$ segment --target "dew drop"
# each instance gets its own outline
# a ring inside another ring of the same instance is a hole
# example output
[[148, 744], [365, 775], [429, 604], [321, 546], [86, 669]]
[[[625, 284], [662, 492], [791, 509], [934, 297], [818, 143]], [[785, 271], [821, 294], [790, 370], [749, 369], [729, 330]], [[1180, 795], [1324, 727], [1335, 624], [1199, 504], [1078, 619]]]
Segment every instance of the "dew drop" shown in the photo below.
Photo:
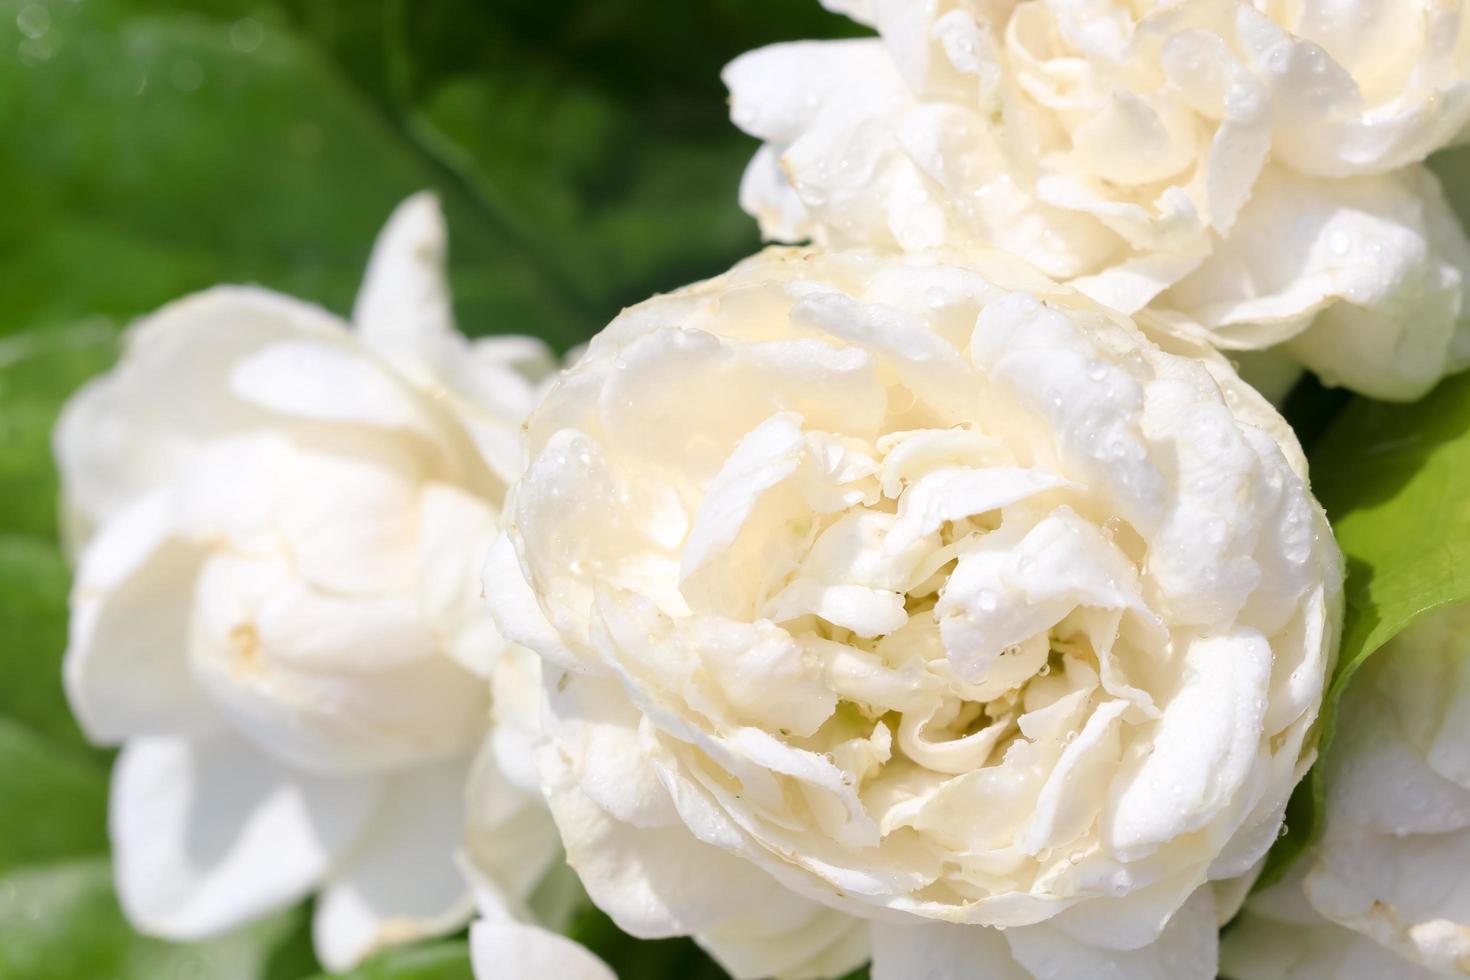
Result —
[[265, 31], [260, 22], [252, 18], [242, 18], [231, 25], [229, 32], [229, 42], [234, 49], [243, 53], [251, 53], [258, 49], [264, 40]]
[[51, 26], [51, 19], [49, 11], [39, 3], [32, 3], [22, 7], [16, 17], [16, 24], [21, 33], [32, 40], [38, 39], [45, 35]]

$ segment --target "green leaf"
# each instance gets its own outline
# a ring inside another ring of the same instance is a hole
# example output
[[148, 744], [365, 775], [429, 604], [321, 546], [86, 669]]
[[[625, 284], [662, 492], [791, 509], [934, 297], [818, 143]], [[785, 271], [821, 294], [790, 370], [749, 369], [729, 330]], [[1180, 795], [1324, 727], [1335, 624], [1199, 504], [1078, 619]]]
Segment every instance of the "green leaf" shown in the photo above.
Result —
[[1351, 393], [1344, 389], [1326, 387], [1311, 373], [1307, 371], [1288, 393], [1281, 406], [1282, 415], [1291, 426], [1303, 449], [1309, 453], [1351, 400]]
[[93, 758], [61, 747], [11, 720], [0, 717], [0, 815], [0, 874], [20, 866], [86, 854], [105, 854], [107, 849], [106, 818], [107, 768]]
[[520, 0], [484, 6], [378, 0], [357, 6], [351, 19], [334, 15], [330, 6], [301, 0], [290, 4], [300, 24], [323, 42], [349, 74], [400, 124], [404, 136], [469, 191], [483, 220], [520, 245], [586, 315], [589, 331], [600, 328], [621, 306], [718, 272], [759, 247], [754, 222], [735, 206], [739, 177], [756, 144], [731, 126], [719, 69], [740, 52], [777, 40], [851, 33], [859, 28], [815, 4], [768, 0], [690, 4], [681, 0], [570, 0], [555, 6]]
[[[55, 419], [64, 401], [81, 383], [111, 363], [116, 351], [116, 331], [107, 321], [95, 319], [0, 337], [0, 498], [7, 504], [0, 512], [0, 532], [21, 532], [50, 540], [57, 529], [56, 507], [57, 483], [52, 463], [51, 434]], [[6, 264], [0, 260], [0, 281]]]
[[346, 311], [374, 234], [396, 201], [425, 186], [441, 193], [450, 217], [455, 303], [466, 331], [535, 333], [563, 347], [585, 339], [627, 303], [718, 271], [756, 247], [754, 223], [734, 206], [739, 173], [755, 145], [729, 125], [718, 69], [740, 51], [778, 39], [851, 31], [853, 25], [810, 4], [771, 0], [693, 4], [671, 0], [571, 0], [556, 7], [519, 0], [499, 4], [205, 0], [187, 7], [150, 0], [0, 0], [0, 71], [0, 185], [8, 191], [0, 224], [0, 332], [102, 313], [123, 320], [218, 281], [254, 281]]
[[[1324, 700], [1320, 748], [1325, 752], [1332, 740], [1338, 702], [1357, 669], [1385, 643], [1424, 614], [1445, 605], [1470, 600], [1470, 376], [1460, 375], [1441, 383], [1428, 397], [1414, 404], [1395, 406], [1356, 398], [1335, 421], [1311, 454], [1313, 489], [1326, 508], [1346, 559], [1346, 612], [1339, 661]], [[1287, 812], [1287, 835], [1273, 850], [1264, 883], [1274, 880], [1320, 831], [1324, 785], [1323, 767], [1317, 766], [1295, 793]]]
[[454, 940], [391, 949], [374, 957], [356, 969], [344, 974], [320, 974], [317, 980], [441, 980], [472, 980], [473, 975], [467, 942]]
[[1470, 215], [1470, 147], [1461, 146], [1456, 148], [1438, 152], [1428, 160], [1430, 168], [1441, 181], [1452, 208], [1463, 220], [1464, 216]]
[[[256, 281], [344, 312], [350, 305], [375, 233], [398, 200], [424, 187], [439, 189], [450, 215], [457, 305], [463, 322], [475, 331], [526, 331], [563, 343], [581, 339], [589, 327], [552, 280], [518, 246], [483, 221], [466, 193], [415, 147], [310, 38], [303, 38], [272, 5], [209, 3], [201, 10], [110, 0], [77, 3], [0, 0], [0, 49], [20, 53], [0, 60], [0, 186], [5, 187], [7, 206], [0, 213], [0, 331], [100, 314], [127, 319], [178, 296], [220, 282]], [[40, 6], [46, 30], [32, 38], [21, 31], [19, 13]]]
[[61, 690], [60, 666], [65, 640], [68, 573], [55, 540], [57, 483], [52, 464], [51, 432], [62, 403], [81, 382], [111, 362], [115, 351], [115, 330], [105, 321], [86, 321], [49, 330], [35, 330], [0, 337], [0, 501], [0, 596], [0, 667], [6, 682], [0, 686], [0, 718], [12, 718], [66, 746], [81, 750], [85, 742], [71, 717]]
[[277, 917], [260, 925], [207, 943], [181, 946], [139, 936], [132, 931], [123, 918], [113, 893], [105, 860], [89, 860], [20, 871], [0, 877], [0, 980], [253, 980], [258, 976], [268, 948], [290, 923], [291, 916]]
[[727, 974], [695, 944], [688, 939], [639, 940], [620, 931], [607, 915], [589, 903], [579, 911], [567, 930], [569, 937], [585, 946], [597, 955], [620, 977], [654, 980], [725, 980]]
[[322, 969], [316, 958], [312, 939], [310, 905], [304, 905], [294, 916], [292, 926], [283, 932], [272, 946], [259, 980], [299, 980], [317, 975]]
[[0, 719], [13, 720], [69, 748], [86, 752], [86, 742], [70, 714], [61, 687], [60, 666], [65, 641], [68, 573], [55, 544], [40, 539], [0, 534], [0, 638], [0, 677]]

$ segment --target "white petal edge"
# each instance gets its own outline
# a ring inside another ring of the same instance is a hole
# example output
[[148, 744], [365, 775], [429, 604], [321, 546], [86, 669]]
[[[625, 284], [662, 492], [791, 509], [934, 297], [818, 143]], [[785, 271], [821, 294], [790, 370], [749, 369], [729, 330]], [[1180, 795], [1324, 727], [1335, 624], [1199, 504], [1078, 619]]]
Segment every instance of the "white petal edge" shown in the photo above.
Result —
[[384, 780], [378, 804], [354, 848], [332, 874], [317, 903], [313, 923], [314, 946], [323, 965], [332, 971], [345, 971], [389, 945], [450, 932], [469, 921], [474, 902], [455, 859], [462, 842], [464, 790], [470, 767], [468, 757], [406, 770]]
[[471, 927], [470, 944], [475, 980], [617, 980], [616, 975], [586, 948], [567, 938], [532, 925], [506, 921], [478, 921]]
[[447, 230], [439, 201], [432, 192], [419, 192], [398, 204], [377, 238], [353, 310], [353, 323], [364, 341], [397, 366], [413, 371], [425, 370], [442, 352], [445, 339], [455, 334], [445, 267], [447, 252]]
[[102, 744], [115, 744], [132, 735], [202, 733], [217, 726], [211, 710], [190, 677], [186, 656], [186, 638], [197, 560], [188, 545], [170, 538], [168, 496], [159, 492], [140, 500], [108, 524], [83, 552], [71, 598], [68, 645], [63, 665], [63, 678], [70, 705], [89, 738]]
[[1207, 886], [1199, 888], [1172, 918], [1155, 943], [1137, 949], [1123, 950], [1093, 948], [1046, 924], [1006, 930], [1003, 934], [1016, 958], [1036, 980], [1088, 980], [1102, 976], [1126, 977], [1130, 980], [1213, 980], [1217, 974], [1218, 942], [1212, 890]]
[[206, 739], [138, 738], [127, 743], [114, 768], [109, 818], [119, 899], [130, 921], [144, 933], [184, 942], [216, 935], [296, 902], [317, 886], [333, 863], [352, 845], [368, 816], [378, 789], [375, 780], [317, 778], [287, 770], [233, 735], [220, 735]]
[[1031, 980], [1031, 974], [1015, 960], [1001, 930], [988, 927], [917, 920], [911, 923], [875, 922], [872, 926], [872, 980], [948, 980], [952, 978], [973, 977], [985, 980]]

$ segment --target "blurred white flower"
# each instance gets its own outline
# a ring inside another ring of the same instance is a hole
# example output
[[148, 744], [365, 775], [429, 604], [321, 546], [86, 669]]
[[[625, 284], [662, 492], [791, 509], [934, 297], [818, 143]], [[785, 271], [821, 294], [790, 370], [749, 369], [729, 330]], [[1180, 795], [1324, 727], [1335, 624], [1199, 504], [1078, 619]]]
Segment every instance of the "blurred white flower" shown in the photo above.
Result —
[[[436, 201], [422, 194], [398, 208], [376, 245], [351, 328], [319, 308], [257, 288], [218, 288], [176, 302], [132, 327], [120, 365], [84, 388], [67, 406], [55, 437], [70, 535], [79, 553], [64, 681], [77, 716], [92, 739], [123, 746], [113, 777], [110, 820], [119, 895], [129, 918], [144, 931], [179, 940], [220, 933], [319, 890], [313, 933], [322, 963], [341, 970], [383, 945], [462, 926], [473, 906], [455, 857], [463, 838], [465, 782], [490, 721], [490, 676], [504, 646], [482, 604], [480, 569], [507, 486], [523, 465], [519, 426], [553, 360], [538, 342], [511, 337], [469, 342], [453, 328], [443, 267], [446, 235]], [[542, 827], [539, 848], [522, 848], [518, 879], [505, 884], [512, 902], [556, 852], [555, 831]], [[492, 825], [540, 802], [501, 780]], [[477, 780], [494, 780], [492, 751], [487, 747]]]
[[1252, 898], [1223, 943], [1228, 974], [1236, 980], [1346, 980], [1470, 975], [1470, 738], [1470, 607], [1454, 606], [1427, 615], [1375, 654], [1349, 686], [1336, 727], [1337, 735], [1327, 759], [1327, 803], [1324, 835], [1311, 854], [1292, 869], [1289, 877]]
[[1273, 842], [1289, 792], [1313, 757], [1309, 738], [1336, 638], [1340, 565], [1328, 525], [1304, 484], [1300, 452], [1283, 420], [1218, 357], [1164, 353], [1122, 318], [995, 252], [944, 258], [770, 249], [719, 278], [631, 308], [604, 330], [529, 418], [531, 461], [505, 508], [506, 529], [487, 563], [487, 593], [502, 632], [546, 658], [540, 773], [569, 857], [594, 901], [635, 936], [692, 934], [737, 977], [841, 975], [872, 954], [875, 978], [986, 976], [1214, 977], [1217, 927], [1210, 881], [1245, 874]]
[[529, 924], [499, 921], [479, 921], [472, 926], [469, 938], [475, 980], [616, 980], [615, 975], [595, 956], [579, 944], [561, 935]]
[[1470, 365], [1470, 248], [1423, 159], [1460, 138], [1470, 117], [1470, 22], [1463, 3], [1422, 0], [1275, 3], [1211, 0], [1126, 4], [1113, 0], [994, 3], [977, 0], [872, 0], [829, 4], [878, 29], [881, 39], [781, 44], [747, 54], [726, 69], [735, 124], [765, 141], [746, 173], [741, 200], [772, 240], [910, 249], [981, 244], [1005, 249], [1126, 314], [1151, 306], [1175, 327], [1234, 350], [1280, 345], [1329, 381], [1384, 398], [1415, 398], [1446, 373]]

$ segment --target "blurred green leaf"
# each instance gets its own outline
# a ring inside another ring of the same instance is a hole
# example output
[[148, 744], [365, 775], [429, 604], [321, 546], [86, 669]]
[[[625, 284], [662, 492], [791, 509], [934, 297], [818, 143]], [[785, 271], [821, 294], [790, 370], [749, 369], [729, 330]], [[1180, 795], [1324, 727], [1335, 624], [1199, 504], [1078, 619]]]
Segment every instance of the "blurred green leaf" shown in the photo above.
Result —
[[1282, 415], [1291, 426], [1304, 451], [1309, 453], [1353, 398], [1346, 389], [1325, 387], [1312, 373], [1306, 372], [1288, 393], [1280, 406]]
[[0, 331], [101, 313], [125, 319], [214, 282], [251, 280], [346, 311], [374, 233], [397, 200], [425, 186], [442, 193], [452, 225], [452, 275], [461, 322], [470, 333], [527, 332], [564, 347], [586, 338], [629, 301], [717, 272], [757, 246], [753, 223], [734, 206], [738, 175], [754, 146], [728, 124], [718, 70], [740, 51], [775, 39], [835, 33], [849, 24], [811, 4], [769, 0], [691, 4], [669, 0], [409, 4], [403, 1], [208, 0], [182, 5], [153, 0], [0, 0], [0, 73], [0, 182], [8, 191], [0, 220]]
[[68, 574], [55, 543], [33, 538], [0, 533], [0, 642], [0, 720], [12, 720], [75, 751], [87, 751], [86, 743], [71, 716], [61, 689], [60, 664], [65, 641]]
[[107, 322], [94, 320], [0, 337], [0, 503], [0, 651], [0, 667], [6, 682], [0, 686], [0, 719], [11, 719], [71, 750], [85, 752], [85, 742], [71, 717], [61, 690], [60, 666], [65, 640], [68, 573], [55, 539], [57, 483], [52, 466], [51, 431], [60, 406], [78, 384], [113, 360], [116, 332]]
[[[0, 0], [0, 50], [20, 52], [0, 60], [0, 178], [10, 202], [0, 216], [0, 318], [5, 330], [99, 314], [129, 318], [182, 294], [222, 281], [256, 281], [343, 311], [349, 307], [374, 235], [396, 202], [424, 186], [440, 190], [451, 218], [458, 305], [465, 324], [478, 331], [520, 330], [568, 344], [587, 329], [562, 294], [516, 245], [479, 219], [477, 209], [318, 49], [270, 5], [208, 4], [201, 10], [110, 0]], [[45, 32], [25, 35], [17, 14], [36, 6], [44, 10]]]
[[719, 71], [733, 56], [772, 41], [855, 32], [856, 25], [811, 3], [759, 0], [689, 3], [684, 0], [507, 0], [491, 5], [374, 0], [355, 6], [349, 18], [331, 5], [297, 0], [289, 5], [306, 31], [321, 39], [352, 78], [402, 126], [403, 135], [468, 189], [484, 219], [521, 245], [589, 317], [587, 331], [598, 329], [623, 306], [719, 271], [759, 247], [754, 223], [736, 207], [737, 182], [755, 144], [731, 126]]
[[605, 913], [589, 904], [579, 911], [566, 931], [569, 937], [585, 946], [601, 958], [618, 977], [654, 980], [724, 980], [728, 975], [690, 939], [639, 940], [621, 932]]
[[1461, 146], [1455, 148], [1438, 152], [1429, 159], [1429, 167], [1441, 181], [1452, 208], [1463, 219], [1470, 214], [1470, 147]]
[[[1470, 376], [1460, 375], [1441, 383], [1427, 398], [1410, 405], [1392, 405], [1355, 398], [1333, 423], [1311, 453], [1313, 489], [1326, 508], [1347, 561], [1346, 612], [1340, 658], [1323, 705], [1321, 747], [1325, 751], [1332, 739], [1337, 704], [1357, 669], [1386, 642], [1431, 609], [1470, 599]], [[1287, 835], [1275, 846], [1263, 883], [1273, 881], [1321, 829], [1324, 769], [1318, 765], [1295, 793], [1287, 812]]]
[[312, 940], [310, 908], [309, 904], [299, 909], [292, 921], [292, 925], [277, 938], [269, 953], [259, 980], [302, 980], [320, 973], [321, 967], [316, 958]]
[[0, 877], [0, 980], [252, 980], [258, 975], [268, 947], [287, 926], [289, 915], [211, 942], [182, 946], [137, 936], [124, 921], [112, 891], [105, 860], [88, 860], [14, 872]]
[[[116, 353], [116, 331], [107, 320], [94, 319], [0, 337], [0, 498], [6, 505], [0, 509], [0, 532], [20, 532], [49, 540], [55, 536], [57, 525], [56, 511], [57, 483], [52, 463], [51, 432], [61, 405], [82, 382], [110, 364]], [[6, 263], [0, 258], [0, 279]]]
[[374, 957], [356, 969], [344, 974], [320, 974], [317, 980], [417, 980], [472, 980], [473, 975], [467, 942], [456, 940], [390, 949]]
[[106, 820], [107, 768], [92, 758], [64, 748], [9, 719], [0, 717], [0, 816], [0, 875], [16, 867], [86, 854], [105, 854], [107, 849]]
[[87, 322], [50, 331], [0, 336], [0, 499], [6, 504], [0, 517], [0, 666], [5, 681], [0, 686], [0, 847], [0, 871], [66, 857], [106, 853], [106, 756], [88, 747], [69, 712], [61, 687], [60, 667], [65, 638], [68, 573], [54, 538], [56, 483], [51, 466], [50, 433], [59, 406], [75, 386], [112, 359], [114, 332], [107, 323]]

